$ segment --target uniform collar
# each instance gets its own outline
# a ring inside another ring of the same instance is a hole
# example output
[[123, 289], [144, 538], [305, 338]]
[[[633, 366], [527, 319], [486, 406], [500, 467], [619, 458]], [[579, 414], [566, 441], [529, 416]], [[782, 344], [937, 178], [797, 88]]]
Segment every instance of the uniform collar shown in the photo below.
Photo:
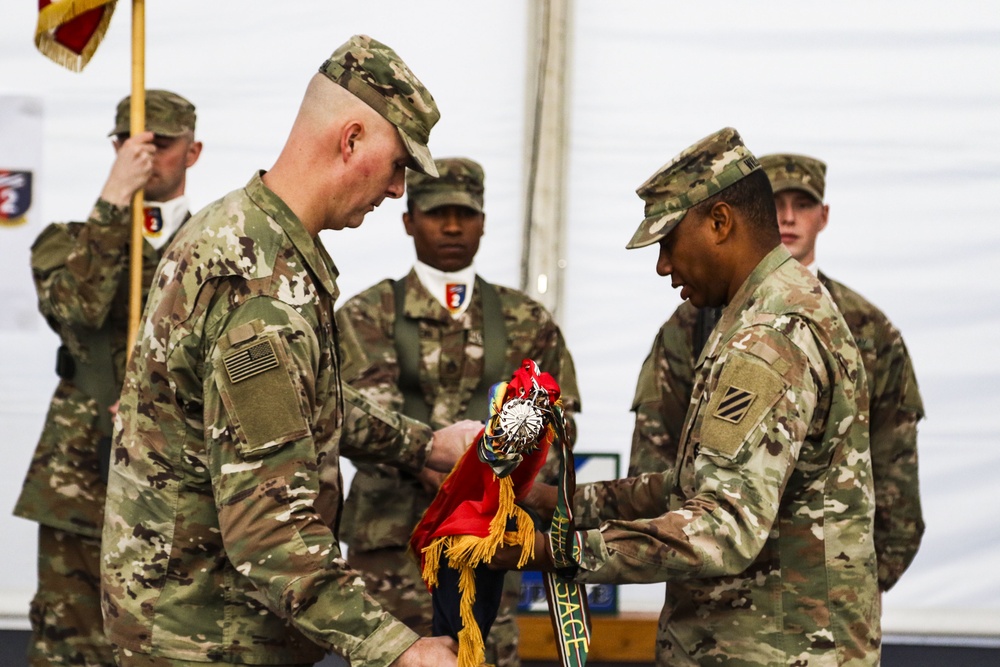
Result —
[[708, 343], [704, 346], [698, 362], [699, 366], [703, 358], [714, 353], [714, 349], [718, 343], [720, 338], [735, 326], [743, 311], [750, 306], [755, 293], [764, 280], [779, 267], [793, 258], [783, 245], [779, 244], [762, 259], [745, 280], [729, 303], [723, 310], [719, 321], [713, 331]]
[[338, 295], [336, 280], [338, 272], [332, 260], [318, 236], [314, 238], [308, 232], [302, 223], [281, 198], [264, 184], [262, 177], [265, 172], [261, 170], [254, 175], [245, 188], [248, 197], [263, 211], [280, 226], [286, 236], [296, 248], [316, 278], [323, 286], [326, 291], [335, 297]]
[[784, 246], [779, 244], [762, 259], [746, 279], [725, 309], [723, 317], [732, 312], [738, 312], [743, 310], [765, 278], [786, 262], [792, 259], [790, 253]]

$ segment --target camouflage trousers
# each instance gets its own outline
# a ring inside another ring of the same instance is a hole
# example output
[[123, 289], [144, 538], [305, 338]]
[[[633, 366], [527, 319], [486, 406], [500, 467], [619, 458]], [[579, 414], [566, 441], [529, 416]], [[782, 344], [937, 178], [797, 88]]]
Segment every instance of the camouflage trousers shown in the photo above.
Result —
[[37, 563], [38, 587], [30, 607], [32, 634], [28, 649], [28, 664], [34, 667], [54, 665], [68, 665], [84, 667], [111, 667], [115, 665], [111, 647], [104, 634], [100, 598], [100, 540], [40, 525]]
[[[430, 636], [432, 623], [432, 599], [421, 578], [417, 563], [407, 550], [402, 548], [390, 548], [363, 552], [351, 550], [348, 554], [349, 565], [363, 574], [368, 593], [391, 613], [420, 635]], [[521, 667], [518, 647], [519, 631], [515, 614], [520, 595], [520, 575], [512, 572], [505, 579], [501, 605], [496, 619], [485, 642], [486, 662], [501, 667]]]
[[[189, 660], [176, 660], [143, 653], [135, 653], [115, 646], [115, 658], [118, 662], [118, 667], [204, 667], [208, 665], [220, 663], [200, 662], [193, 662]], [[313, 663], [304, 663], [297, 665], [270, 665], [267, 667], [311, 667]]]
[[[118, 667], [203, 667], [210, 664], [222, 664], [218, 663], [199, 662], [173, 659], [132, 652], [115, 646], [114, 652]], [[311, 663], [294, 665], [271, 665], [268, 667], [311, 667]]]

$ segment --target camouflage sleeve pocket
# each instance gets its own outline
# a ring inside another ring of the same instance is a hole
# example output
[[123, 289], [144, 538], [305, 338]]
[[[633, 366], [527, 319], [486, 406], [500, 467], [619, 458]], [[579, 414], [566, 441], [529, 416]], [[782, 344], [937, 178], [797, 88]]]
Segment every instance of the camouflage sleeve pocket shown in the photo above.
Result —
[[643, 363], [638, 378], [635, 393], [630, 410], [634, 412], [640, 405], [660, 400], [660, 395], [659, 388], [656, 382], [655, 371], [656, 359], [654, 359], [654, 353], [652, 350]]
[[67, 257], [73, 248], [75, 239], [66, 225], [51, 224], [41, 233], [33, 244], [31, 250], [31, 265], [35, 276], [45, 276], [55, 269], [64, 265]]
[[701, 449], [704, 454], [734, 460], [768, 412], [785, 392], [787, 384], [783, 377], [761, 360], [749, 358], [732, 353], [723, 368], [716, 388], [706, 409], [700, 433]]
[[215, 365], [216, 382], [236, 436], [236, 446], [241, 456], [248, 459], [265, 456], [286, 443], [309, 435], [310, 431], [301, 406], [303, 398], [292, 377], [293, 371], [283, 339], [277, 333], [264, 333], [263, 321], [255, 320], [231, 330], [220, 339], [220, 356]]
[[337, 323], [338, 327], [341, 359], [341, 377], [344, 382], [355, 382], [371, 364], [368, 358], [364, 347], [358, 337], [357, 333], [349, 320], [338, 313]]

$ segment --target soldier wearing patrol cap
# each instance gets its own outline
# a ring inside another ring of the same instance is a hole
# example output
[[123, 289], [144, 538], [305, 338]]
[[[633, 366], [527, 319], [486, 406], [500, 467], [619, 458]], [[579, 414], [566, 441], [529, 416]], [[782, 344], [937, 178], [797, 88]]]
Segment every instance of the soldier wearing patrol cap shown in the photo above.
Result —
[[[772, 185], [782, 243], [797, 260], [816, 274], [841, 312], [861, 353], [870, 392], [870, 443], [875, 494], [874, 542], [877, 554], [879, 589], [886, 592], [894, 585], [912, 561], [918, 549], [924, 529], [919, 492], [917, 444], [917, 425], [924, 413], [913, 367], [901, 333], [880, 310], [855, 291], [815, 268], [816, 236], [828, 225], [829, 205], [824, 202], [827, 165], [816, 158], [794, 154], [765, 155], [759, 160]], [[660, 329], [640, 374], [633, 407], [636, 416], [629, 470], [630, 475], [663, 470], [674, 465], [677, 445], [694, 382], [694, 365], [721, 313], [720, 309], [700, 308], [684, 302]]]
[[124, 377], [128, 314], [128, 275], [132, 195], [143, 187], [146, 204], [143, 250], [143, 281], [148, 287], [164, 246], [190, 214], [185, 192], [186, 170], [197, 162], [203, 145], [195, 139], [195, 106], [178, 94], [162, 90], [148, 90], [145, 133], [129, 137], [129, 97], [119, 102], [113, 134], [116, 157], [102, 192], [86, 222], [54, 223], [45, 228], [32, 246], [31, 262], [40, 310], [61, 340], [56, 367], [60, 380], [13, 514], [39, 523], [38, 587], [31, 604], [32, 635], [28, 651], [30, 665], [114, 665], [113, 655], [103, 632], [99, 593], [99, 554], [112, 423], [111, 413]]
[[[559, 381], [570, 434], [579, 403], [573, 362], [559, 328], [545, 308], [519, 291], [484, 281], [473, 265], [484, 230], [484, 170], [475, 160], [457, 157], [436, 160], [438, 179], [411, 170], [406, 177], [407, 208], [402, 221], [415, 246], [416, 263], [408, 274], [399, 280], [383, 280], [347, 301], [336, 313], [344, 344], [343, 379], [376, 402], [439, 428], [465, 417], [484, 421], [488, 416], [488, 390], [494, 383], [508, 379], [526, 357], [532, 359]], [[418, 632], [432, 632], [432, 601], [408, 546], [413, 529], [433, 498], [444, 475], [412, 474], [393, 467], [358, 461], [341, 525], [341, 537], [349, 546], [348, 560], [365, 575], [369, 590], [384, 606]], [[519, 598], [519, 575], [505, 577], [503, 603], [486, 641], [487, 662], [504, 667], [520, 665], [515, 609]]]
[[419, 638], [366, 594], [361, 577], [343, 559], [335, 531], [340, 515], [340, 453], [363, 452], [372, 461], [391, 461], [407, 470], [449, 470], [480, 428], [477, 422], [463, 422], [436, 434], [423, 424], [375, 405], [340, 381], [340, 336], [334, 318], [337, 270], [317, 234], [322, 230], [357, 226], [383, 199], [401, 197], [406, 165], [434, 173], [426, 143], [439, 114], [431, 95], [390, 47], [360, 34], [339, 47], [310, 81], [288, 139], [272, 168], [202, 210], [186, 224], [162, 261], [149, 298], [143, 332], [127, 371], [115, 437], [102, 546], [102, 584], [106, 629], [122, 666], [204, 663], [312, 664], [332, 649], [356, 665], [455, 665], [455, 642], [445, 638]]
[[[727, 128], [700, 141], [655, 173], [638, 191], [647, 214], [628, 246], [632, 248], [659, 243], [657, 270], [697, 306], [725, 306], [721, 317], [702, 353], [674, 467], [663, 472], [578, 487], [575, 500], [579, 545], [575, 577], [579, 582], [632, 583], [667, 581], [667, 591], [657, 639], [657, 665], [698, 664], [782, 665], [799, 664], [878, 665], [880, 656], [879, 602], [872, 535], [873, 490], [868, 441], [868, 397], [859, 352], [839, 311], [813, 275], [799, 264], [780, 243], [772, 192], [766, 175], [734, 129]], [[532, 502], [547, 511], [554, 505], [553, 490], [540, 487]], [[536, 542], [542, 567], [551, 567], [547, 539]], [[514, 553], [504, 553], [503, 566], [513, 562]]]

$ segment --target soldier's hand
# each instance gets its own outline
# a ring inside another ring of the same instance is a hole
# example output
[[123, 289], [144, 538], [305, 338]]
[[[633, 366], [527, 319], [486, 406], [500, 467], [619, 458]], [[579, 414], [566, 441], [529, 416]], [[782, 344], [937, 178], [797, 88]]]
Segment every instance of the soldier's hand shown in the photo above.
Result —
[[392, 663], [389, 667], [432, 667], [457, 665], [457, 643], [451, 637], [424, 637], [419, 639], [406, 650]]
[[483, 429], [483, 424], [477, 421], [469, 420], [463, 420], [434, 432], [430, 450], [426, 463], [426, 467], [442, 472], [449, 472], [470, 445], [474, 443]]
[[116, 158], [101, 194], [101, 198], [114, 205], [121, 206], [129, 205], [135, 192], [145, 186], [152, 173], [154, 156], [156, 149], [153, 132], [148, 131], [130, 137], [120, 144], [116, 143]]
[[425, 491], [432, 494], [436, 494], [443, 482], [446, 478], [448, 474], [432, 470], [430, 468], [424, 467], [416, 476], [418, 480], [421, 484]]
[[537, 481], [535, 481], [523, 498], [518, 498], [518, 503], [534, 510], [539, 516], [545, 524], [550, 523], [554, 513], [558, 495], [558, 487]]
[[490, 569], [499, 571], [514, 570], [524, 570], [548, 572], [555, 571], [555, 565], [551, 554], [549, 540], [545, 534], [539, 531], [535, 531], [535, 538], [534, 553], [523, 566], [518, 567], [522, 552], [522, 548], [518, 545], [505, 545], [498, 548], [493, 557], [487, 564]]

